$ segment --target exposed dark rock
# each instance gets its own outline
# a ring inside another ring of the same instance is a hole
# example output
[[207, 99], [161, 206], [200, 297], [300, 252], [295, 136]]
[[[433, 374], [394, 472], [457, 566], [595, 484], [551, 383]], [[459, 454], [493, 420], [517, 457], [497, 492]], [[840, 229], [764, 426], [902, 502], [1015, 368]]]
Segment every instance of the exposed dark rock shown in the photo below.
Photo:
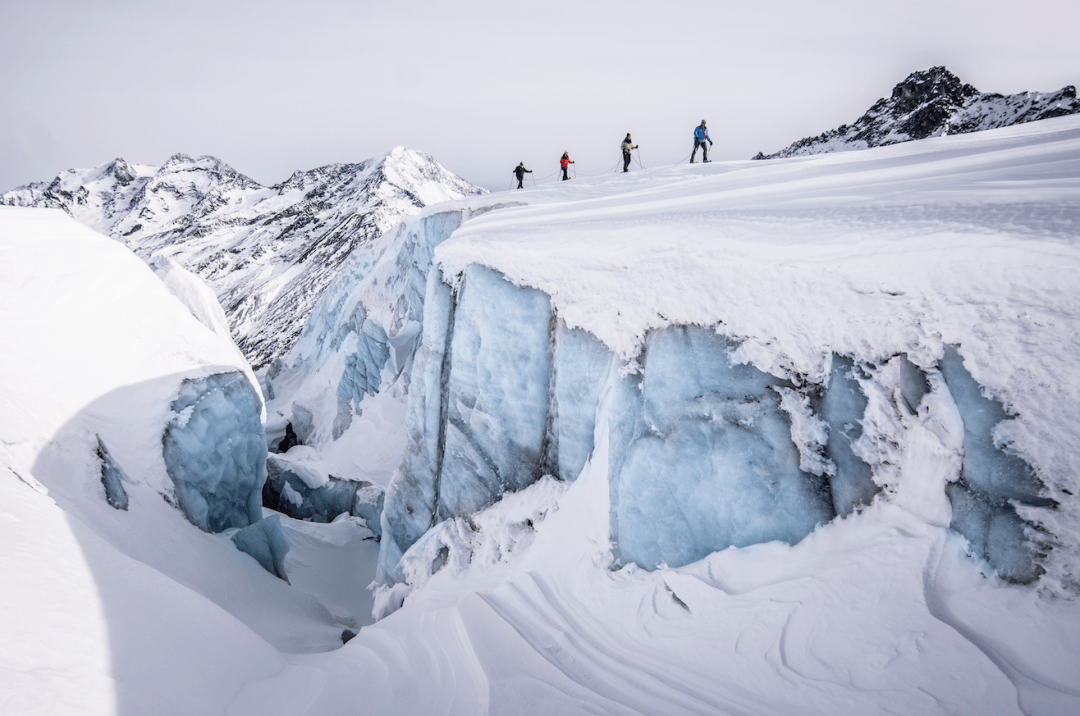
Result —
[[813, 137], [804, 138], [773, 154], [758, 153], [753, 159], [770, 159], [876, 147], [947, 134], [961, 134], [997, 128], [1065, 115], [1080, 113], [1075, 87], [1068, 86], [1054, 93], [1026, 92], [1008, 96], [980, 92], [970, 84], [965, 84], [942, 65], [923, 72], [914, 72], [894, 87], [889, 97], [880, 99], [861, 117], [850, 125], [846, 124]]

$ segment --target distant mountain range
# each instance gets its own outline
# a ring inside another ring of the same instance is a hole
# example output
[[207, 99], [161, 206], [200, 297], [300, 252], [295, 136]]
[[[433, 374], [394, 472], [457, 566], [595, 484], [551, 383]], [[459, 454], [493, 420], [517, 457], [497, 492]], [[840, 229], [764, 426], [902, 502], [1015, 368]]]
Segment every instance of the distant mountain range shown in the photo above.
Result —
[[294, 174], [284, 182], [266, 188], [213, 157], [176, 154], [160, 167], [130, 164], [121, 159], [90, 169], [73, 169], [62, 172], [50, 182], [32, 183], [0, 195], [0, 205], [61, 208], [79, 221], [129, 246], [144, 259], [163, 252], [202, 278], [213, 288], [229, 319], [233, 337], [256, 369], [285, 353], [299, 335], [311, 309], [355, 247], [371, 241], [426, 205], [487, 192], [450, 173], [427, 154], [398, 147], [382, 157], [355, 164], [334, 164]]
[[1073, 85], [1052, 93], [1027, 92], [1011, 95], [982, 93], [970, 84], [965, 84], [942, 65], [923, 72], [914, 72], [894, 87], [890, 97], [880, 99], [861, 117], [850, 125], [844, 125], [816, 136], [804, 138], [773, 154], [758, 153], [753, 159], [769, 159], [871, 148], [947, 134], [961, 134], [1003, 127], [1060, 116], [1080, 113], [1080, 103]]

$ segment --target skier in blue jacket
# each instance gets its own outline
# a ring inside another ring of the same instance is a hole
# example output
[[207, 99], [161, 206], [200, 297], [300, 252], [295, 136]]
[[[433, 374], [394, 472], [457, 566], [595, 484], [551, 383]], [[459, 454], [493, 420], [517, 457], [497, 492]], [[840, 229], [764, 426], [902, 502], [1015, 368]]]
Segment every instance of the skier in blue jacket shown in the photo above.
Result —
[[703, 154], [703, 163], [710, 162], [707, 156], [708, 149], [706, 141], [710, 147], [713, 143], [709, 136], [706, 126], [706, 122], [703, 118], [700, 125], [695, 128], [694, 133], [694, 148], [691, 156], [690, 163], [695, 163], [696, 152], [700, 146]]

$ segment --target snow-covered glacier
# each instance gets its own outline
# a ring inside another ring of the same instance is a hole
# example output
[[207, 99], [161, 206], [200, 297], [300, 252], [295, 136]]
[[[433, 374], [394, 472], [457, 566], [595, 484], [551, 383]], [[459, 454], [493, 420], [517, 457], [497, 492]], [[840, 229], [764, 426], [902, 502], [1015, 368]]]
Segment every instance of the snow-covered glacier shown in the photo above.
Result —
[[[699, 713], [819, 711], [840, 692], [878, 713], [882, 689], [899, 689], [904, 707], [1054, 714], [1080, 697], [1068, 678], [1067, 642], [1076, 608], [1077, 522], [1073, 364], [1077, 221], [1078, 120], [1061, 118], [1021, 127], [850, 154], [780, 162], [673, 168], [605, 180], [434, 207], [406, 223], [377, 259], [353, 263], [299, 343], [266, 384], [279, 420], [311, 414], [309, 438], [320, 454], [367, 454], [373, 447], [363, 434], [334, 431], [339, 415], [394, 417], [402, 424], [402, 461], [380, 468], [386, 491], [377, 596], [378, 627], [402, 637], [438, 614], [464, 623], [468, 638], [415, 636], [413, 642], [479, 659], [488, 678], [508, 680], [487, 690], [492, 700], [542, 692], [556, 703], [603, 703], [602, 712]], [[788, 663], [743, 665], [734, 642], [750, 627], [720, 626], [715, 619], [760, 620], [761, 649], [785, 642]], [[867, 683], [818, 690], [809, 674], [856, 673], [888, 652], [900, 660]], [[987, 691], [936, 680], [931, 663], [950, 664]], [[490, 653], [536, 655], [545, 666], [506, 670]], [[688, 634], [708, 625], [733, 641], [707, 647]], [[864, 610], [857, 624], [844, 624], [832, 604]], [[773, 599], [797, 599], [794, 611], [767, 609]], [[724, 673], [737, 673], [754, 695], [739, 691]], [[407, 275], [407, 293], [385, 288]], [[408, 322], [386, 309], [408, 304]], [[499, 647], [486, 635], [508, 631]]]
[[[491, 713], [738, 714], [925, 713], [1062, 714], [1080, 709], [1075, 643], [1080, 637], [1080, 415], [1078, 287], [1080, 282], [1080, 118], [1060, 117], [1003, 129], [809, 157], [673, 167], [432, 205], [351, 256], [316, 306], [291, 351], [257, 372], [265, 399], [269, 474], [262, 499], [317, 523], [274, 516], [219, 536], [188, 529], [201, 540], [239, 541], [252, 553], [207, 551], [221, 575], [223, 555], [250, 562], [279, 598], [306, 589], [326, 596], [326, 573], [316, 574], [315, 536], [351, 551], [358, 528], [379, 521], [378, 557], [339, 572], [375, 581], [375, 624], [348, 627], [341, 594], [319, 597], [342, 648], [326, 654], [270, 653], [243, 639], [231, 691], [216, 673], [194, 673], [201, 709], [241, 713], [333, 713], [362, 707], [373, 713]], [[150, 473], [168, 488], [158, 433], [156, 473], [141, 469], [121, 433], [100, 420], [86, 435], [84, 485], [95, 494], [95, 526], [179, 512], [134, 483]], [[226, 609], [278, 646], [317, 620], [291, 601], [276, 632], [235, 604]], [[97, 439], [122, 468], [128, 511], [109, 503]], [[175, 378], [158, 403], [157, 425], [183, 421]], [[9, 461], [28, 483], [39, 473], [58, 481], [48, 447], [36, 463]], [[200, 581], [196, 590], [228, 605], [227, 596]], [[145, 557], [163, 544], [125, 546]], [[210, 377], [223, 371], [207, 366], [184, 377]]]

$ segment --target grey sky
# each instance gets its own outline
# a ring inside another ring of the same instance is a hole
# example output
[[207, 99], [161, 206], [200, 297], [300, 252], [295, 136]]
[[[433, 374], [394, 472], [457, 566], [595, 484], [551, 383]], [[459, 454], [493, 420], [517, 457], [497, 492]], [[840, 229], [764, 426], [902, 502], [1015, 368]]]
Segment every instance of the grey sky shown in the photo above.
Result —
[[631, 130], [646, 166], [673, 163], [691, 152], [693, 126], [707, 117], [719, 159], [747, 158], [855, 119], [910, 72], [942, 64], [984, 92], [1052, 91], [1080, 81], [1080, 56], [1073, 38], [1080, 14], [1076, 0], [962, 0], [741, 2], [602, 0], [396, 2], [187, 0], [182, 2], [4, 0], [0, 29], [0, 59], [6, 92], [0, 107], [0, 192], [30, 181], [49, 179], [64, 168], [93, 166], [120, 156], [134, 163], [161, 164], [171, 153], [213, 154], [264, 185], [286, 179], [293, 170], [366, 159], [400, 145], [429, 152], [450, 170], [492, 190], [506, 189], [513, 166], [522, 159], [540, 177], [555, 171], [560, 152], [568, 149], [582, 174], [600, 173], [618, 161], [618, 142]]

